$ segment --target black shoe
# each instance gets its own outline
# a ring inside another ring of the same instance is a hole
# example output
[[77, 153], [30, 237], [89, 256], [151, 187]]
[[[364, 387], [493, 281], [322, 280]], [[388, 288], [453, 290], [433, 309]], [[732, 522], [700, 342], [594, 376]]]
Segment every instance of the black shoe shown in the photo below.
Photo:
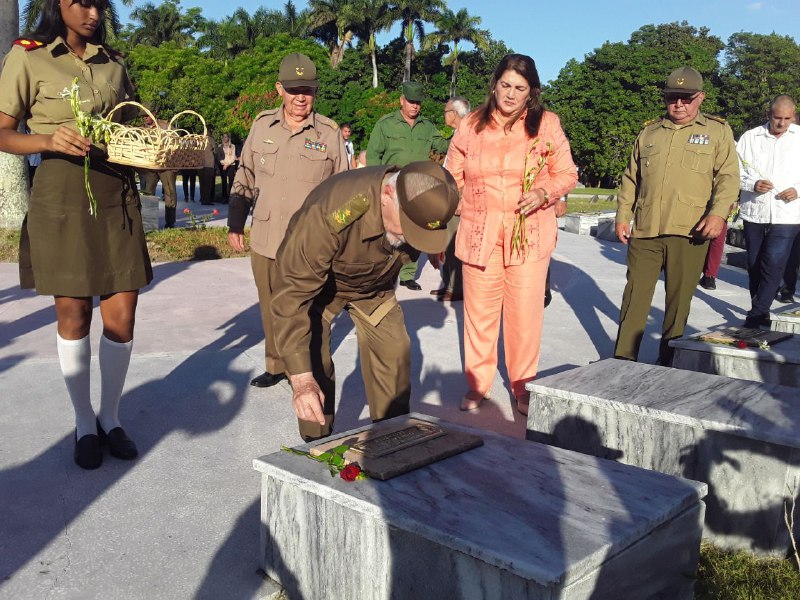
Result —
[[700, 280], [699, 285], [703, 288], [707, 290], [716, 290], [715, 277], [707, 276], [704, 275]]
[[430, 294], [436, 296], [441, 296], [447, 293], [448, 292], [447, 288], [439, 288], [430, 291]]
[[125, 460], [130, 460], [138, 457], [138, 451], [136, 445], [127, 435], [121, 427], [116, 427], [112, 429], [107, 433], [103, 430], [98, 419], [97, 424], [98, 435], [101, 444], [109, 446], [110, 455]]
[[399, 285], [403, 286], [411, 290], [418, 291], [422, 289], [419, 283], [414, 280], [399, 280]]
[[264, 388], [273, 386], [282, 381], [288, 379], [284, 373], [274, 374], [265, 371], [263, 374], [256, 377], [250, 381], [250, 385], [256, 387]]
[[794, 303], [794, 294], [787, 289], [783, 288], [778, 291], [776, 295], [777, 300], [782, 303]]
[[759, 316], [749, 316], [745, 319], [744, 324], [744, 328], [763, 328], [770, 329], [771, 323], [771, 318], [767, 315], [763, 315]]
[[75, 437], [74, 462], [83, 469], [91, 470], [101, 467], [103, 455], [98, 435], [92, 434], [83, 435], [78, 441], [76, 430]]

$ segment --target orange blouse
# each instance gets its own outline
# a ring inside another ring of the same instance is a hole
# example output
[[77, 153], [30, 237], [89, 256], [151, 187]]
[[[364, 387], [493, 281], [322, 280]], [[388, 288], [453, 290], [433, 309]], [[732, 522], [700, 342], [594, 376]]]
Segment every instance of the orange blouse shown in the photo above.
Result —
[[481, 133], [476, 132], [469, 117], [463, 119], [452, 139], [444, 166], [454, 177], [462, 193], [460, 208], [461, 219], [456, 238], [456, 256], [467, 264], [485, 266], [502, 230], [505, 265], [521, 264], [525, 259], [540, 260], [549, 257], [555, 247], [557, 232], [557, 223], [553, 206], [532, 213], [526, 217], [526, 236], [530, 246], [525, 257], [511, 251], [512, 232], [522, 188], [527, 157], [528, 169], [537, 164], [549, 143], [551, 148], [546, 165], [536, 178], [533, 188], [543, 188], [553, 201], [568, 193], [577, 184], [577, 170], [573, 162], [568, 141], [561, 127], [559, 118], [555, 113], [544, 111], [536, 144], [525, 130], [524, 115], [507, 131], [494, 119]]

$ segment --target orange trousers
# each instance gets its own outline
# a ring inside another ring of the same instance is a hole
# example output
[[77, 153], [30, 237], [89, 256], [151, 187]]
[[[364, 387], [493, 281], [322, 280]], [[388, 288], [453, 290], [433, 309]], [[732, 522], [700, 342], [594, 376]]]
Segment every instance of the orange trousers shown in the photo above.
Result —
[[523, 264], [504, 266], [503, 261], [503, 241], [501, 237], [493, 249], [486, 268], [463, 263], [465, 373], [469, 390], [486, 396], [491, 389], [496, 374], [498, 361], [498, 345], [502, 314], [503, 336], [506, 368], [515, 398], [526, 394], [525, 384], [535, 378], [539, 362], [544, 310], [545, 283], [550, 257], [539, 260], [528, 259]]

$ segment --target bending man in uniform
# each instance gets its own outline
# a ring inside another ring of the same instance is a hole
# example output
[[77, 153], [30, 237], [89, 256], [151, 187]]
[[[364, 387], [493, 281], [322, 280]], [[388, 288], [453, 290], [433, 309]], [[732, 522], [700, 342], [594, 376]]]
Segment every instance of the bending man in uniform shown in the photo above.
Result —
[[393, 166], [369, 167], [334, 176], [318, 186], [291, 220], [286, 236], [277, 253], [277, 273], [271, 306], [277, 347], [293, 389], [293, 403], [303, 440], [309, 441], [332, 434], [335, 406], [335, 381], [330, 349], [330, 323], [337, 314], [347, 309], [355, 325], [370, 416], [374, 422], [408, 413], [410, 392], [410, 342], [394, 289], [402, 265], [409, 261], [410, 248], [436, 255], [442, 252], [450, 241], [447, 225], [458, 205], [458, 190], [451, 175], [433, 161], [411, 163], [399, 171]]

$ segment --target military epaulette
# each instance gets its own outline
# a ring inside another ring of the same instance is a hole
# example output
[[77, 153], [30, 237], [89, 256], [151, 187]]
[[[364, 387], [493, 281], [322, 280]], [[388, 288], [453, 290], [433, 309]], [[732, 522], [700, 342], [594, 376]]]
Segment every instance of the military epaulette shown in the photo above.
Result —
[[727, 121], [723, 117], [716, 115], [707, 114], [703, 113], [706, 118], [716, 121], [723, 124], [727, 124]]
[[659, 117], [657, 118], [651, 119], [643, 123], [642, 127], [647, 127], [651, 125], [655, 124], [661, 121], [663, 117]]
[[346, 202], [342, 207], [330, 213], [327, 217], [327, 221], [331, 229], [336, 233], [340, 232], [362, 216], [367, 212], [370, 206], [370, 200], [363, 193], [359, 193]]
[[316, 121], [329, 126], [335, 130], [338, 130], [339, 126], [334, 120], [330, 118], [320, 114], [316, 114]]
[[26, 38], [19, 38], [14, 41], [12, 45], [20, 46], [21, 47], [28, 51], [34, 50], [42, 47], [46, 44], [37, 40]]

